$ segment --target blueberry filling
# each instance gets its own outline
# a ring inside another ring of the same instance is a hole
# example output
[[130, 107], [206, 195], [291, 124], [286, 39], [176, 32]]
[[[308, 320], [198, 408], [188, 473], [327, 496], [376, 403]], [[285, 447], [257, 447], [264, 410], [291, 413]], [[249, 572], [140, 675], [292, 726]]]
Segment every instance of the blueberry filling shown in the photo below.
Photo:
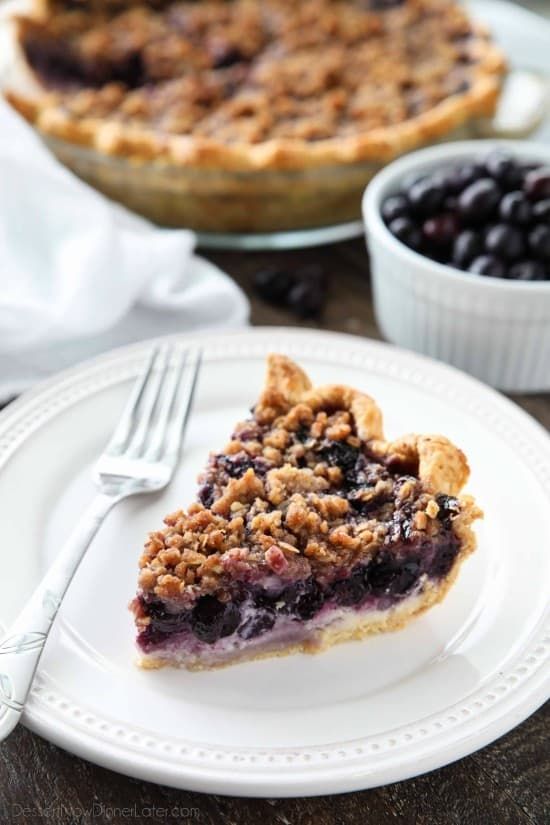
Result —
[[322, 591], [316, 582], [311, 578], [306, 580], [299, 580], [283, 588], [270, 591], [260, 589], [254, 590], [253, 601], [259, 607], [268, 607], [284, 615], [289, 615], [304, 619], [311, 618], [322, 605], [323, 599]]
[[[406, 597], [424, 578], [439, 579], [447, 575], [455, 561], [460, 545], [451, 524], [460, 511], [458, 498], [442, 494], [435, 497], [438, 505], [436, 536], [429, 537], [415, 528], [416, 492], [420, 492], [417, 468], [405, 459], [396, 456], [383, 461], [365, 448], [327, 438], [317, 439], [312, 436], [310, 427], [302, 423], [293, 434], [288, 448], [304, 447], [296, 466], [312, 466], [320, 462], [340, 469], [342, 477], [333, 484], [350, 503], [347, 519], [352, 522], [373, 517], [385, 525], [386, 535], [382, 546], [373, 557], [349, 570], [340, 572], [335, 579], [321, 583], [312, 575], [265, 589], [253, 582], [233, 583], [231, 600], [223, 603], [211, 594], [200, 597], [192, 610], [173, 613], [158, 600], [141, 597], [141, 608], [151, 623], [140, 633], [140, 644], [144, 650], [161, 644], [173, 634], [190, 634], [205, 644], [214, 644], [221, 638], [232, 636], [247, 641], [272, 631], [277, 621], [310, 621], [323, 609], [332, 610], [342, 607], [368, 607], [384, 609]], [[203, 483], [199, 490], [199, 499], [205, 507], [210, 507], [229, 480], [239, 478], [251, 468], [257, 476], [264, 478], [273, 465], [263, 457], [252, 455], [243, 449], [233, 454], [217, 454], [212, 457]], [[257, 424], [251, 423], [235, 433], [235, 439], [246, 445], [247, 440], [262, 441], [263, 433]], [[400, 492], [405, 485], [409, 489], [403, 497]]]
[[327, 439], [320, 444], [318, 450], [323, 460], [330, 466], [335, 466], [340, 468], [346, 478], [354, 472], [360, 454], [358, 448], [341, 441], [331, 441]]
[[310, 579], [307, 583], [305, 590], [296, 600], [293, 610], [294, 615], [301, 620], [306, 621], [314, 617], [323, 605], [325, 598], [323, 591], [319, 585], [314, 579]]
[[141, 648], [145, 651], [160, 645], [168, 639], [170, 638], [170, 633], [157, 629], [152, 622], [139, 633], [138, 641]]
[[252, 458], [244, 452], [233, 455], [226, 455], [222, 454], [216, 457], [216, 462], [219, 468], [223, 470], [230, 478], [239, 478], [249, 469], [253, 469], [256, 475], [261, 476], [267, 472], [268, 464], [263, 458]]
[[460, 505], [458, 500], [452, 496], [441, 494], [436, 497], [437, 504], [439, 505], [438, 519], [443, 522], [445, 527], [449, 527], [452, 518], [459, 514], [460, 510]]
[[227, 68], [241, 62], [245, 61], [246, 59], [242, 52], [237, 47], [230, 44], [221, 44], [212, 48], [213, 67], [216, 69]]
[[391, 545], [401, 541], [408, 541], [411, 535], [413, 527], [412, 515], [406, 508], [393, 512], [391, 525], [386, 539], [386, 543]]
[[242, 623], [238, 630], [238, 634], [242, 639], [247, 640], [254, 638], [272, 629], [276, 620], [276, 615], [274, 610], [263, 608], [256, 611], [256, 613]]
[[76, 86], [88, 86], [98, 88], [109, 82], [122, 82], [129, 88], [137, 88], [148, 82], [142, 56], [138, 51], [131, 51], [122, 55], [116, 60], [88, 60], [74, 52], [66, 42], [46, 38], [39, 30], [37, 37], [31, 32], [26, 35], [23, 45], [28, 62], [37, 74], [53, 87], [70, 89]]
[[175, 613], [170, 613], [163, 604], [162, 602], [154, 600], [147, 603], [146, 608], [147, 612], [151, 619], [151, 623], [155, 630], [168, 633], [180, 630], [188, 624], [190, 616], [189, 611], [182, 611]]
[[380, 553], [368, 570], [368, 584], [371, 593], [376, 596], [390, 595], [395, 596], [404, 595], [412, 589], [420, 577], [422, 571], [420, 558], [411, 558], [403, 562], [398, 562], [384, 553]]
[[368, 590], [368, 586], [366, 572], [366, 566], [360, 564], [352, 573], [348, 578], [339, 580], [333, 583], [331, 590], [337, 605], [344, 606], [351, 606], [359, 604], [366, 597]]
[[211, 644], [221, 638], [232, 634], [238, 627], [240, 620], [240, 611], [236, 604], [232, 602], [224, 604], [211, 595], [201, 596], [193, 609], [190, 621], [193, 632], [200, 640]]
[[198, 494], [198, 498], [200, 502], [205, 508], [210, 508], [214, 502], [215, 498], [215, 492], [213, 484], [209, 483], [204, 483], [199, 487]]
[[[253, 639], [273, 629], [279, 615], [298, 621], [308, 621], [314, 618], [323, 607], [353, 607], [382, 598], [384, 607], [388, 606], [388, 600], [398, 602], [413, 590], [424, 575], [436, 580], [448, 575], [458, 553], [460, 543], [446, 525], [455, 513], [456, 500], [449, 496], [440, 496], [440, 517], [444, 524], [442, 534], [436, 542], [425, 541], [405, 552], [390, 552], [382, 549], [370, 562], [357, 565], [347, 577], [338, 579], [323, 587], [312, 577], [295, 582], [279, 590], [267, 591], [254, 586], [228, 603], [222, 603], [212, 595], [202, 596], [191, 611], [171, 614], [160, 602], [141, 599], [142, 608], [152, 621], [140, 634], [139, 641], [142, 648], [147, 650], [163, 643], [174, 634], [189, 630], [201, 641], [210, 644], [235, 633], [243, 640]], [[248, 599], [254, 611], [243, 618], [242, 601]]]
[[432, 575], [436, 578], [442, 577], [448, 574], [452, 567], [457, 554], [457, 548], [450, 540], [449, 542], [442, 544], [437, 551], [431, 567]]

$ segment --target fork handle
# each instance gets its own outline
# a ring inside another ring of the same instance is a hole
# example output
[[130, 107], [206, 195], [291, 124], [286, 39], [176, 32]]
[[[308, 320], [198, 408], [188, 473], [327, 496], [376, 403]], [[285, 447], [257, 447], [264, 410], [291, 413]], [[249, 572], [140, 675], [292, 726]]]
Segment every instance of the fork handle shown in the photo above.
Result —
[[22, 714], [42, 651], [62, 600], [87, 549], [112, 506], [121, 498], [100, 493], [93, 500], [83, 514], [78, 524], [69, 537], [45, 576], [13, 623], [0, 643], [0, 741], [4, 740], [18, 723]]

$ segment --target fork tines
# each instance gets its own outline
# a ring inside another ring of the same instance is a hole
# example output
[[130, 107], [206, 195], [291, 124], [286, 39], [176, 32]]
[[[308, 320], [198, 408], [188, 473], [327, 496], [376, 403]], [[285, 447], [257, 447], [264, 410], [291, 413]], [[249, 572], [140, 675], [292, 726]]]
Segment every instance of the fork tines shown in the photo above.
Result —
[[141, 459], [147, 461], [175, 461], [178, 456], [183, 435], [193, 399], [202, 357], [200, 349], [190, 350], [179, 345], [161, 344], [152, 349], [143, 371], [133, 388], [122, 416], [104, 453], [111, 457], [124, 456], [131, 459]]

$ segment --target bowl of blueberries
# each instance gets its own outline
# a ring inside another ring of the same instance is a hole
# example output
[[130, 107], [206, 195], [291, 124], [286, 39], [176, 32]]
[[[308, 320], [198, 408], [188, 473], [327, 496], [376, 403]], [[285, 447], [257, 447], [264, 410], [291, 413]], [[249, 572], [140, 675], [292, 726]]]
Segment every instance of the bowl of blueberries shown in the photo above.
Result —
[[362, 203], [370, 260], [376, 318], [383, 334], [391, 342], [446, 361], [503, 390], [521, 392], [550, 391], [550, 146], [520, 141], [475, 141], [442, 144], [401, 157], [376, 175], [366, 189]]

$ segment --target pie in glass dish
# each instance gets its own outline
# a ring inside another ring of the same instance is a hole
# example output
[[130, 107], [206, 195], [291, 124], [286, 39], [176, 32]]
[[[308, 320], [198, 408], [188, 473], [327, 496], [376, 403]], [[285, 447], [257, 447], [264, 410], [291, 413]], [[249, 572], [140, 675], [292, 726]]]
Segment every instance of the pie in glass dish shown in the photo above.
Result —
[[36, 0], [32, 11], [14, 21], [19, 81], [9, 83], [6, 93], [12, 104], [48, 138], [61, 158], [96, 186], [159, 222], [213, 231], [267, 231], [338, 223], [358, 217], [361, 191], [376, 169], [398, 154], [454, 134], [457, 129], [494, 112], [505, 67], [503, 56], [484, 29], [471, 21], [464, 10], [451, 0], [204, 0], [200, 2], [158, 0]]
[[470, 473], [464, 454], [442, 435], [409, 435], [390, 442], [384, 438], [381, 412], [374, 400], [362, 392], [341, 385], [313, 386], [301, 368], [284, 356], [272, 355], [268, 360], [266, 385], [248, 420], [238, 423], [224, 451], [212, 454], [199, 480], [198, 498], [189, 508], [167, 516], [164, 529], [151, 533], [141, 557], [137, 596], [130, 605], [135, 617], [140, 664], [146, 668], [181, 666], [191, 669], [207, 669], [263, 657], [324, 650], [334, 644], [400, 628], [444, 598], [455, 579], [462, 563], [476, 548], [472, 523], [482, 515], [473, 498], [460, 493]]

